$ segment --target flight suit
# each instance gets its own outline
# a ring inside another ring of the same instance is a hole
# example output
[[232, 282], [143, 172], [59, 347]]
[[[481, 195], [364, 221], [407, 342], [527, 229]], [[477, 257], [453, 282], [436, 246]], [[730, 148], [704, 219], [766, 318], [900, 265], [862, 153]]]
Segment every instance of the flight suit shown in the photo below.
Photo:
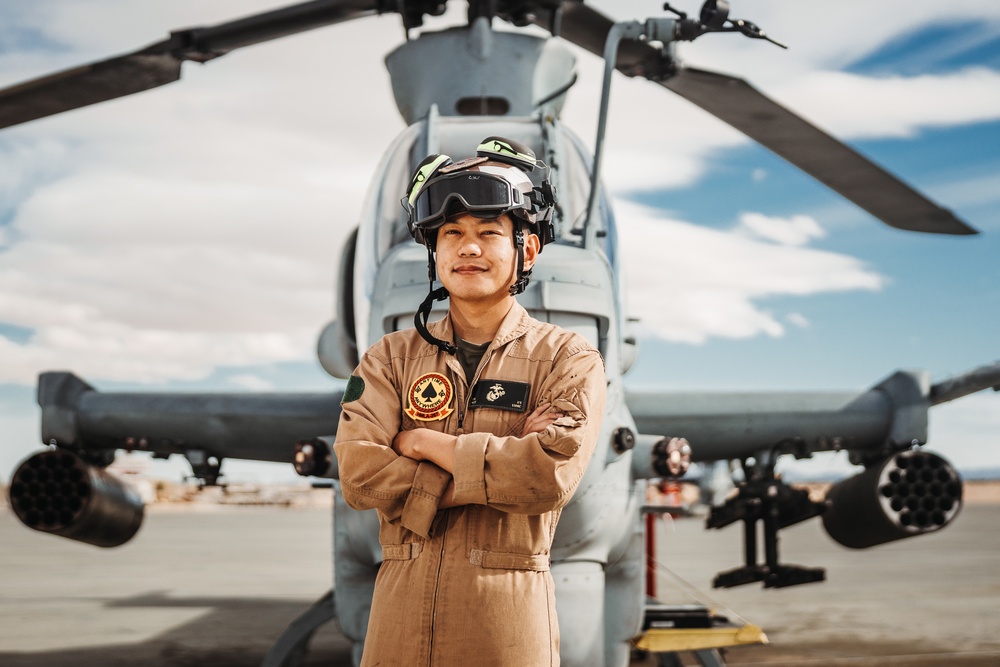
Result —
[[[515, 302], [481, 361], [471, 390], [457, 359], [426, 343], [414, 329], [387, 335], [366, 353], [347, 388], [335, 447], [343, 497], [352, 508], [378, 510], [383, 559], [377, 576], [362, 665], [462, 667], [473, 664], [518, 667], [559, 665], [559, 639], [552, 577], [549, 572], [549, 553], [560, 510], [570, 499], [595, 448], [604, 408], [606, 384], [603, 360], [590, 343], [578, 335], [533, 319]], [[434, 464], [399, 456], [389, 447], [398, 431], [422, 427], [457, 435], [454, 498], [464, 506], [438, 511], [438, 503], [452, 476]], [[519, 437], [527, 416], [544, 401], [563, 414], [543, 431]], [[435, 338], [454, 340], [449, 317], [428, 327]]]

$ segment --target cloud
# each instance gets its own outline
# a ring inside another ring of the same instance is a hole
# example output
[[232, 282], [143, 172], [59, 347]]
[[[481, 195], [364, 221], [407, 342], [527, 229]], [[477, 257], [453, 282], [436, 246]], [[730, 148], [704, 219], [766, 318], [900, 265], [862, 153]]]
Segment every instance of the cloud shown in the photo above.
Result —
[[805, 322], [800, 314], [779, 315], [764, 308], [760, 301], [777, 296], [797, 296], [853, 290], [879, 290], [886, 280], [858, 259], [845, 255], [804, 247], [804, 242], [822, 233], [814, 221], [801, 215], [785, 221], [756, 214], [745, 214], [743, 220], [757, 221], [764, 234], [748, 235], [744, 225], [729, 231], [714, 230], [670, 218], [655, 210], [620, 200], [615, 202], [623, 251], [628, 260], [624, 263], [631, 298], [629, 316], [638, 316], [645, 332], [671, 341], [702, 344], [710, 337], [738, 339], [761, 335], [777, 337], [786, 333], [782, 318], [799, 327]]
[[810, 327], [810, 322], [806, 317], [799, 313], [790, 313], [785, 316], [786, 321], [795, 326], [804, 329]]
[[[69, 367], [99, 378], [151, 381], [206, 376], [215, 365], [295, 360], [311, 357], [316, 333], [332, 311], [333, 276], [342, 243], [360, 207], [355, 179], [312, 178], [309, 151], [275, 151], [273, 160], [265, 151], [238, 161], [202, 154], [196, 168], [187, 168], [184, 161], [200, 148], [196, 141], [151, 142], [130, 152], [84, 142], [65, 147], [72, 160], [95, 163], [52, 178], [38, 178], [22, 191], [9, 226], [0, 228], [9, 241], [0, 258], [0, 321], [36, 330], [27, 343], [4, 342], [0, 381], [30, 382], [39, 369]], [[151, 160], [154, 169], [128, 169], [130, 161]], [[258, 146], [272, 140], [263, 132], [257, 132]], [[305, 164], [291, 169], [297, 155]]]
[[785, 219], [767, 216], [760, 213], [745, 213], [740, 216], [740, 223], [737, 229], [737, 233], [743, 233], [750, 237], [755, 237], [785, 245], [802, 246], [814, 239], [822, 238], [827, 234], [811, 216], [800, 215]]
[[864, 76], [845, 72], [815, 71], [796, 79], [786, 80], [773, 89], [775, 96], [787, 101], [798, 113], [815, 121], [834, 134], [853, 139], [888, 137], [911, 137], [923, 129], [996, 120], [1000, 117], [1000, 73], [979, 66], [945, 74], [913, 76]]

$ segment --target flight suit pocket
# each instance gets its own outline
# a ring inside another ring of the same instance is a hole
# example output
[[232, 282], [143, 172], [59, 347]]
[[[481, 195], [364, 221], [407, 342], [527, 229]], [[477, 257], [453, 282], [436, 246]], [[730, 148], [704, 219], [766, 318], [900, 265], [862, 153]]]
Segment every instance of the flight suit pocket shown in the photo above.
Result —
[[549, 571], [549, 554], [526, 554], [503, 552], [494, 552], [474, 549], [470, 553], [470, 563], [486, 568], [540, 571]]
[[382, 552], [383, 560], [411, 560], [417, 558], [422, 551], [423, 543], [405, 543], [401, 544], [382, 545]]
[[547, 552], [551, 542], [551, 526], [554, 519], [553, 514], [531, 515], [507, 513], [484, 506], [469, 506], [467, 547], [471, 563], [485, 567], [497, 567], [511, 569], [548, 570], [548, 556], [538, 552]]

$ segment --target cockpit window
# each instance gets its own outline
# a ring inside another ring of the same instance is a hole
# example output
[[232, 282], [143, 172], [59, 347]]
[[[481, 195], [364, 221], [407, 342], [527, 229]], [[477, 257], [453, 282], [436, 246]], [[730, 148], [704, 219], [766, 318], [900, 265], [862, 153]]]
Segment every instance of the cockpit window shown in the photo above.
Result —
[[408, 182], [411, 175], [411, 154], [419, 134], [415, 131], [407, 137], [403, 137], [397, 145], [396, 149], [387, 161], [379, 197], [377, 235], [376, 239], [378, 260], [381, 260], [392, 247], [404, 242], [413, 242], [407, 228], [405, 211], [401, 203]]
[[560, 137], [566, 162], [560, 166], [558, 200], [563, 219], [558, 231], [561, 242], [578, 246], [583, 244], [585, 236], [585, 214], [590, 191], [590, 166], [583, 158], [583, 153], [576, 140], [568, 132], [562, 131]]

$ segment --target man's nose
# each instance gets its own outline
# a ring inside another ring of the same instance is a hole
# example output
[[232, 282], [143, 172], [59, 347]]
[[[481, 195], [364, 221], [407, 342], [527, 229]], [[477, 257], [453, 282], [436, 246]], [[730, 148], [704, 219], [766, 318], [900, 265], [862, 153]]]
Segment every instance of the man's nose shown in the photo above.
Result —
[[470, 240], [463, 243], [460, 248], [459, 253], [462, 256], [479, 256], [481, 253], [481, 249], [475, 241]]

